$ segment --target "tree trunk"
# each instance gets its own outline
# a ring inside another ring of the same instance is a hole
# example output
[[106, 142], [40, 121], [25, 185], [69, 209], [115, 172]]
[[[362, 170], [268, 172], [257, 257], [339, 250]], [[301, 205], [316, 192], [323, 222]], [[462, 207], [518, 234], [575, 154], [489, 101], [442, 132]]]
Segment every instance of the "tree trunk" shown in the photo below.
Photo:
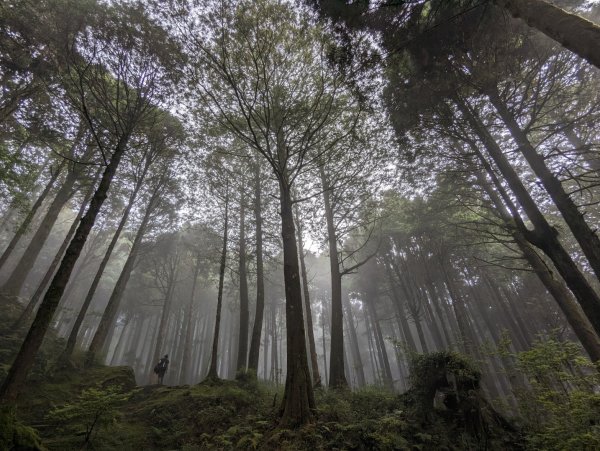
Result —
[[[526, 134], [520, 127], [515, 118], [501, 98], [495, 86], [488, 94], [489, 99], [496, 109], [517, 144], [519, 149], [554, 202], [588, 260], [597, 278], [600, 279], [600, 240], [594, 231], [587, 223], [577, 206], [565, 191], [559, 179], [547, 167], [543, 156], [539, 155], [529, 140]], [[600, 41], [596, 44], [600, 46]]]
[[38, 228], [8, 279], [0, 291], [6, 296], [17, 297], [21, 292], [23, 285], [34, 265], [53, 227], [56, 222], [61, 211], [74, 193], [73, 188], [78, 178], [78, 172], [74, 168], [67, 176], [61, 187], [57, 192]]
[[416, 346], [406, 316], [406, 311], [396, 284], [391, 270], [391, 263], [386, 255], [384, 259], [389, 284], [392, 290], [392, 301], [400, 328], [403, 333], [409, 352], [416, 352]]
[[500, 216], [506, 224], [521, 252], [542, 283], [553, 297], [585, 349], [593, 361], [600, 361], [600, 339], [574, 299], [572, 295], [562, 283], [554, 278], [552, 272], [541, 258], [529, 244], [517, 228], [501, 200], [484, 178], [482, 174], [478, 174], [478, 182], [486, 192], [495, 206]]
[[377, 313], [374, 305], [375, 297], [371, 292], [366, 301], [367, 308], [371, 321], [375, 342], [382, 368], [382, 376], [384, 385], [389, 389], [393, 389], [393, 380], [385, 343], [379, 322], [377, 317]]
[[13, 327], [18, 328], [28, 322], [37, 305], [64, 255], [66, 249], [75, 233], [80, 221], [84, 214], [87, 206], [94, 192], [95, 186], [99, 172], [98, 172], [91, 186], [83, 200], [79, 210], [69, 230], [49, 267], [23, 312], [15, 323]]
[[193, 338], [193, 331], [192, 322], [194, 301], [198, 276], [200, 268], [200, 256], [196, 255], [196, 262], [193, 275], [191, 292], [186, 311], [186, 317], [185, 338], [184, 351], [181, 366], [181, 372], [180, 383], [184, 384], [191, 381], [190, 369], [191, 365], [190, 364], [192, 356]]
[[217, 303], [215, 324], [210, 363], [207, 379], [214, 380], [218, 379], [218, 370], [217, 366], [218, 358], [219, 333], [220, 331], [224, 281], [227, 255], [228, 230], [229, 224], [228, 225], [229, 201], [229, 189], [228, 182], [226, 182], [225, 209], [224, 218], [223, 244], [222, 248], [219, 275], [219, 279]]
[[[359, 387], [365, 386], [366, 382], [364, 372], [364, 366], [362, 361], [358, 339], [354, 322], [354, 317], [349, 299], [348, 298], [348, 293], [346, 292], [342, 299], [345, 312], [345, 316], [347, 320], [350, 343], [354, 363], [354, 367], [357, 377], [357, 382]], [[315, 356], [316, 358], [316, 351]]]
[[[254, 187], [254, 212], [256, 227], [256, 308], [248, 360], [248, 368], [258, 373], [258, 367], [261, 341], [261, 337], [263, 325], [265, 297], [264, 288], [263, 244], [262, 217], [261, 184], [261, 177], [260, 164], [256, 164]], [[265, 344], [264, 352], [267, 352]]]
[[123, 213], [120, 221], [114, 233], [110, 243], [96, 272], [94, 278], [81, 307], [69, 337], [63, 357], [70, 358], [74, 348], [79, 329], [84, 319], [103, 274], [108, 264], [113, 251], [117, 244], [122, 231], [126, 224], [135, 200], [143, 183], [145, 176], [150, 165], [150, 160], [147, 158], [142, 174], [137, 180], [135, 185], [128, 199], [127, 204]]
[[63, 160], [56, 170], [51, 175], [51, 177], [43, 190], [34, 203], [26, 216], [21, 223], [7, 246], [0, 257], [0, 270], [2, 269], [18, 243], [21, 237], [24, 235], [36, 213], [51, 190], [65, 165], [67, 160]]
[[600, 26], [575, 14], [570, 13], [544, 0], [493, 0], [498, 5], [506, 9], [513, 17], [522, 19], [530, 26], [538, 30], [598, 68], [600, 68]]
[[[176, 266], [173, 272], [169, 277], [166, 298], [161, 313], [161, 317], [159, 322], [157, 338], [152, 361], [157, 363], [162, 355], [163, 349], [165, 346], [170, 312], [171, 310], [171, 305], [174, 297], [178, 268]], [[174, 366], [175, 362], [171, 365]]]
[[239, 295], [240, 297], [239, 328], [237, 363], [236, 367], [237, 371], [246, 371], [247, 362], [248, 346], [249, 314], [249, 305], [246, 260], [246, 244], [245, 221], [245, 204], [246, 200], [244, 192], [246, 186], [241, 186], [240, 209], [239, 250], [239, 263], [238, 267], [239, 275]]
[[282, 224], [282, 234], [284, 265], [284, 277], [286, 301], [287, 364], [287, 369], [285, 389], [280, 411], [281, 415], [280, 425], [290, 427], [306, 424], [312, 420], [315, 404], [312, 383], [308, 366], [300, 281], [298, 252], [296, 242], [291, 193], [291, 188], [288, 183], [287, 174], [283, 174], [279, 181], [280, 189], [280, 200]]
[[30, 329], [0, 389], [0, 400], [4, 403], [14, 403], [24, 382], [33, 364], [35, 357], [54, 314], [76, 262], [85, 244], [87, 238], [94, 224], [102, 205], [106, 199], [110, 186], [127, 145], [129, 133], [121, 137], [105, 170], [99, 185], [90, 202], [87, 212], [81, 221], [73, 239], [66, 250], [65, 255], [46, 293]]
[[[455, 102], [473, 129], [479, 136], [488, 152], [505, 178], [508, 184], [534, 226], [534, 231], [527, 230], [522, 222], [517, 224], [528, 241], [543, 251], [552, 261], [569, 288], [574, 294], [597, 333], [600, 333], [600, 298], [581, 272], [571, 257], [566, 251], [557, 238], [557, 232], [547, 221], [538, 208], [535, 202], [504, 155], [496, 142], [480, 120], [463, 100], [457, 98]], [[513, 215], [516, 221], [519, 218], [515, 211]]]
[[346, 388], [348, 385], [344, 371], [344, 351], [343, 312], [341, 286], [342, 284], [339, 266], [339, 259], [337, 247], [337, 240], [334, 222], [334, 214], [331, 202], [331, 189], [322, 165], [319, 169], [323, 193], [324, 205], [327, 227], [331, 282], [331, 339], [330, 360], [329, 383], [329, 388]]
[[299, 256], [305, 307], [306, 315], [306, 323], [312, 372], [313, 380], [313, 387], [321, 387], [321, 379], [318, 364], [318, 360], [315, 343], [311, 304], [310, 299], [310, 295], [308, 283], [308, 278], [305, 261], [302, 231], [302, 225], [297, 205], [296, 203], [295, 208], [295, 218], [297, 229], [297, 235]]
[[[105, 346], [110, 327], [114, 324], [122, 296], [124, 292], [135, 264], [136, 258], [152, 214], [157, 205], [162, 185], [160, 181], [155, 188], [149, 200], [149, 202], [131, 247], [130, 252], [105, 308], [101, 319], [90, 345], [86, 358], [88, 364], [94, 362], [99, 354]], [[65, 351], [65, 356], [70, 357], [75, 346], [80, 327], [93, 297], [86, 298], [87, 303], [82, 306], [76, 321], [70, 334]]]

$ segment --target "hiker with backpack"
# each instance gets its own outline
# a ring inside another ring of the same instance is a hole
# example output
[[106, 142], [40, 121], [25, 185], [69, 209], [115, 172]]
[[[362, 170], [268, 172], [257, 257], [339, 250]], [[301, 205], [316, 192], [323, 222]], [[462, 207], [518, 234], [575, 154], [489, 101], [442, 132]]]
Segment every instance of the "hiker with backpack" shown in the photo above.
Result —
[[169, 362], [168, 356], [166, 353], [165, 356], [162, 358], [160, 360], [154, 368], [154, 374], [155, 372], [158, 376], [158, 381], [162, 386], [164, 376], [168, 368]]

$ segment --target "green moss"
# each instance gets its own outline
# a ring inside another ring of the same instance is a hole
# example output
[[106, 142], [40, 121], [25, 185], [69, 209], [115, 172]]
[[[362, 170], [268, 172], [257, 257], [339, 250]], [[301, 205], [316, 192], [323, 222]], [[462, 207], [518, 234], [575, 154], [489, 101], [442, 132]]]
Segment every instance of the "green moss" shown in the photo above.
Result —
[[0, 449], [4, 450], [15, 449], [25, 451], [33, 451], [37, 450], [42, 451], [46, 450], [42, 444], [38, 433], [33, 428], [23, 425], [17, 418], [14, 409], [7, 407], [2, 407], [0, 410]]

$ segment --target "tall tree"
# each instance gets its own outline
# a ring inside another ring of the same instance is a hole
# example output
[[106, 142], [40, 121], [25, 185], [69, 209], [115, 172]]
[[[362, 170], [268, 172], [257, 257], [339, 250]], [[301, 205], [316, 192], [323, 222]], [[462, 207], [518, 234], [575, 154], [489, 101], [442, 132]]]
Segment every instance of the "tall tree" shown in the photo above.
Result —
[[[0, 389], [1, 402], [14, 402], [33, 364], [34, 359], [70, 277], [72, 271], [98, 215], [132, 134], [138, 125], [146, 119], [152, 102], [159, 94], [158, 83], [166, 85], [167, 77], [160, 64], [170, 60], [169, 38], [134, 8], [104, 8], [107, 14], [117, 15], [116, 19], [104, 21], [102, 30], [89, 27], [81, 28], [82, 22], [77, 14], [82, 12], [76, 1], [72, 6], [71, 23], [56, 20], [55, 24], [63, 24], [68, 32], [60, 30], [54, 50], [68, 48], [66, 54], [56, 53], [73, 107], [78, 109], [87, 124], [106, 167], [85, 214], [46, 293], [31, 327]], [[127, 22], [140, 24], [137, 28], [122, 25]], [[114, 30], [106, 30], [107, 24], [114, 24]], [[42, 10], [33, 17], [42, 18]], [[164, 50], [162, 61], [157, 59]]]
[[[314, 400], [307, 358], [298, 258], [293, 215], [292, 189], [295, 180], [305, 167], [351, 133], [356, 101], [344, 88], [343, 78], [334, 72], [321, 51], [326, 41], [321, 31], [311, 26], [308, 15], [287, 5], [276, 4], [268, 1], [246, 2], [217, 11], [217, 19], [210, 19], [202, 26], [219, 32], [208, 42], [202, 42], [197, 35], [189, 42], [193, 53], [198, 55], [198, 69], [195, 73], [196, 95], [203, 101], [212, 118], [269, 162], [279, 186], [279, 193], [286, 293], [287, 368], [285, 393], [281, 405], [282, 424], [291, 425], [303, 424], [311, 420]], [[349, 124], [349, 128], [334, 127], [340, 123]]]

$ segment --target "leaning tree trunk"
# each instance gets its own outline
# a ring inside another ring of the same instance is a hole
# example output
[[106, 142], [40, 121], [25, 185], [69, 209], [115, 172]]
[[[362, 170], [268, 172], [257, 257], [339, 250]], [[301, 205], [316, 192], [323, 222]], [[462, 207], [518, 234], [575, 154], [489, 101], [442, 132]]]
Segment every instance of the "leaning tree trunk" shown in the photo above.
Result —
[[223, 244], [222, 248], [219, 275], [219, 279], [216, 314], [210, 364], [207, 379], [212, 380], [218, 379], [218, 369], [217, 365], [218, 361], [218, 353], [219, 335], [221, 323], [221, 318], [224, 282], [227, 256], [228, 228], [229, 198], [229, 189], [227, 181], [226, 184], [225, 206], [224, 219]]
[[[534, 226], [534, 231], [527, 230], [522, 223], [518, 224], [526, 239], [544, 252], [552, 261], [569, 288], [575, 296], [596, 332], [600, 334], [600, 298], [557, 238], [557, 231], [550, 225], [521, 181], [517, 173], [503, 154], [500, 148], [485, 126], [468, 105], [461, 99], [455, 98], [456, 104], [481, 140], [489, 154], [502, 174], [530, 220]], [[517, 211], [513, 216], [516, 221], [519, 217]]]
[[97, 270], [91, 285], [85, 297], [69, 336], [63, 357], [70, 358], [75, 347], [77, 337], [79, 333], [79, 330], [99, 284], [103, 274], [108, 264], [113, 251], [117, 244], [123, 229], [127, 222], [134, 202], [141, 187], [149, 165], [146, 165], [141, 177], [139, 177], [128, 199], [127, 204], [109, 245]]
[[51, 176], [51, 177], [42, 191], [21, 223], [7, 246], [0, 257], [0, 271], [12, 253], [21, 238], [27, 230], [36, 213], [53, 187], [67, 160], [65, 158]]
[[308, 423], [312, 420], [315, 404], [312, 383], [308, 366], [300, 279], [298, 253], [296, 241], [291, 192], [291, 188], [287, 179], [287, 173], [283, 173], [279, 179], [280, 191], [280, 203], [282, 223], [282, 234], [284, 266], [284, 279], [286, 303], [287, 370], [284, 394], [280, 409], [281, 415], [280, 425], [286, 427], [292, 427]]
[[96, 182], [99, 172], [94, 179], [94, 181], [83, 200], [79, 210], [69, 230], [49, 267], [23, 312], [21, 314], [15, 323], [13, 327], [18, 328], [28, 322], [37, 305], [63, 257], [67, 247], [75, 233], [80, 221], [84, 214], [88, 203], [94, 192]]
[[[261, 337], [263, 325], [265, 296], [264, 291], [264, 275], [263, 252], [262, 212], [261, 193], [261, 187], [260, 164], [256, 163], [256, 167], [254, 193], [254, 212], [256, 227], [256, 309], [250, 347], [248, 361], [248, 368], [258, 373], [258, 368], [260, 349]], [[267, 350], [265, 345], [264, 349], [265, 355]], [[264, 377], [266, 378], [266, 372]]]
[[[100, 322], [89, 347], [86, 358], [87, 365], [93, 363], [106, 344], [109, 330], [114, 323], [122, 297], [130, 277], [132, 271], [144, 236], [152, 214], [157, 205], [164, 177], [164, 173], [163, 176], [155, 188], [150, 198], [145, 212], [131, 247], [130, 252], [105, 308]], [[69, 336], [65, 350], [64, 357], [70, 357], [74, 350], [79, 330], [93, 297], [86, 298], [87, 304], [82, 305], [78, 316]]]
[[32, 367], [35, 357], [61, 298], [72, 271], [103, 204], [107, 197], [110, 186], [127, 145], [129, 134], [125, 134], [121, 137], [105, 170], [99, 185], [90, 202], [89, 207], [78, 228], [46, 293], [30, 329], [0, 389], [0, 401], [4, 403], [14, 403]]
[[538, 30], [600, 69], [600, 26], [575, 14], [570, 13], [544, 0], [493, 0], [498, 5], [506, 9], [513, 17], [522, 19], [530, 26]]
[[530, 245], [515, 225], [513, 219], [497, 194], [485, 179], [482, 173], [477, 173], [478, 182], [491, 199], [499, 215], [506, 224], [522, 254], [542, 283], [553, 297], [588, 354], [593, 361], [600, 361], [600, 339], [571, 294], [561, 281], [555, 279], [552, 272], [541, 258]]
[[492, 88], [487, 95], [498, 112], [513, 138], [518, 145], [519, 149], [554, 202], [588, 260], [597, 278], [600, 279], [600, 240], [596, 233], [587, 223], [576, 205], [564, 189], [560, 181], [550, 170], [546, 165], [544, 157], [538, 154], [525, 133], [520, 127], [515, 118], [501, 98], [496, 88]]
[[304, 250], [302, 232], [302, 225], [296, 203], [295, 210], [295, 218], [297, 229], [297, 235], [301, 274], [304, 297], [304, 303], [306, 315], [306, 323], [312, 371], [313, 379], [313, 387], [321, 387], [321, 379], [318, 364], [318, 359], [316, 349], [314, 334], [312, 314], [312, 309], [310, 301], [310, 295], [304, 254]]
[[239, 261], [238, 259], [240, 308], [239, 317], [239, 326], [238, 349], [236, 371], [245, 371], [247, 363], [248, 341], [249, 317], [249, 307], [248, 288], [246, 264], [246, 246], [245, 223], [245, 196], [244, 192], [245, 186], [242, 186], [241, 191], [240, 203], [239, 246]]
[[331, 339], [330, 360], [329, 387], [334, 388], [343, 388], [348, 387], [344, 369], [344, 343], [342, 293], [341, 287], [342, 283], [339, 265], [339, 260], [333, 210], [331, 202], [331, 196], [332, 190], [327, 179], [324, 169], [319, 167], [322, 186], [328, 237], [331, 284]]
[[68, 175], [49, 206], [47, 212], [28, 245], [6, 282], [0, 290], [4, 295], [18, 297], [26, 279], [32, 269], [54, 226], [62, 209], [73, 195], [73, 189], [78, 177], [78, 172], [74, 169]]

